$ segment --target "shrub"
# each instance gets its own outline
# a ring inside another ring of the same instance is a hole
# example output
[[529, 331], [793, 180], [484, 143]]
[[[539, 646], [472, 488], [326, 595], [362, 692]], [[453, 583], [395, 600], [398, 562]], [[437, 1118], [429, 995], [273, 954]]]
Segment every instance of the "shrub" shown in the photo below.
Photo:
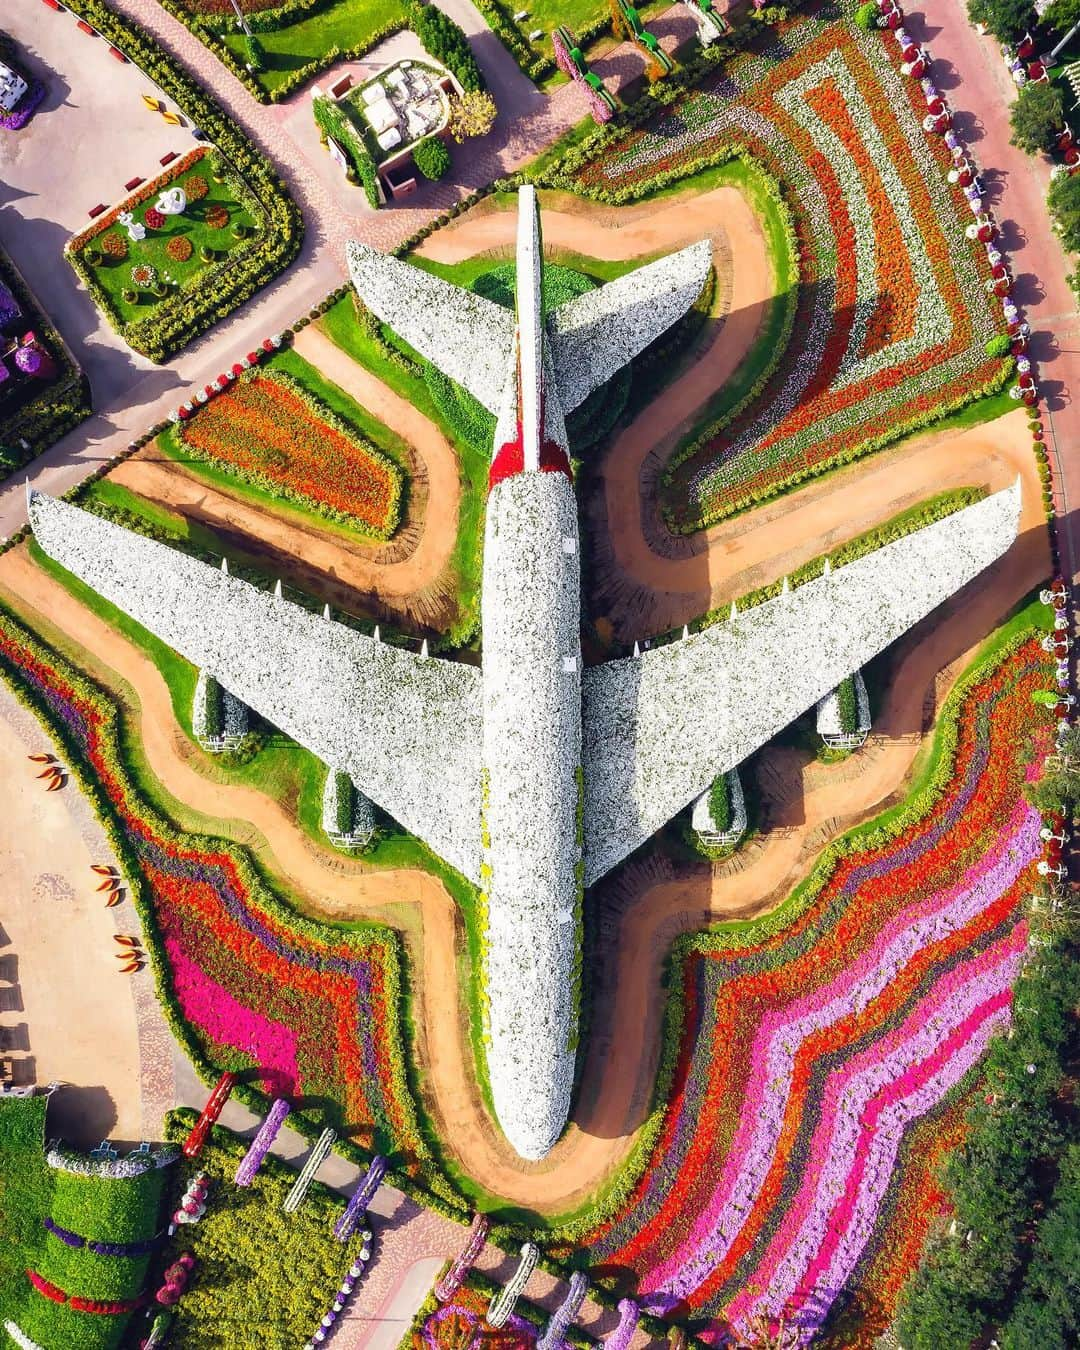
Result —
[[1061, 174], [1052, 178], [1047, 197], [1048, 207], [1054, 219], [1054, 229], [1059, 235], [1064, 246], [1071, 251], [1080, 250], [1080, 176]]
[[717, 831], [722, 833], [730, 828], [731, 822], [731, 804], [725, 775], [721, 774], [714, 781], [710, 790], [709, 806], [713, 823]]
[[341, 105], [325, 97], [313, 99], [312, 110], [314, 119], [324, 137], [330, 136], [338, 143], [350, 162], [351, 171], [363, 186], [369, 205], [378, 208], [380, 200], [376, 167], [361, 135]]
[[101, 244], [102, 252], [108, 257], [116, 261], [123, 261], [128, 255], [128, 241], [123, 235], [117, 232], [111, 232], [102, 237]]
[[867, 2], [859, 6], [855, 13], [854, 20], [857, 26], [864, 31], [873, 31], [877, 26], [879, 11], [873, 0], [867, 0]]
[[1033, 19], [1033, 10], [1030, 0], [968, 0], [968, 15], [973, 23], [981, 23], [1003, 42], [1016, 43], [1027, 30]]
[[429, 180], [436, 181], [442, 178], [450, 168], [450, 155], [444, 143], [437, 138], [429, 138], [419, 142], [413, 149], [413, 158], [416, 166], [420, 173]]
[[266, 62], [265, 51], [261, 42], [257, 35], [252, 33], [245, 36], [244, 46], [247, 63], [255, 73], [265, 69]]
[[999, 358], [1007, 358], [1011, 352], [1011, 340], [1006, 334], [998, 334], [988, 340], [985, 345], [985, 350], [988, 356]]
[[1063, 99], [1056, 86], [1048, 82], [1027, 83], [1021, 91], [1011, 110], [1012, 143], [1029, 154], [1050, 151], [1065, 124]]
[[404, 0], [403, 6], [408, 27], [416, 34], [425, 50], [447, 67], [465, 91], [475, 91], [484, 88], [483, 77], [464, 32], [447, 14], [426, 0]]
[[448, 129], [456, 142], [461, 143], [466, 139], [480, 137], [489, 133], [493, 127], [497, 111], [494, 99], [487, 91], [471, 91], [452, 101], [448, 121]]
[[198, 174], [193, 174], [184, 182], [184, 189], [189, 202], [199, 201], [206, 197], [209, 190], [209, 186], [205, 178]]
[[193, 251], [193, 245], [187, 237], [178, 235], [170, 239], [166, 247], [167, 256], [172, 260], [179, 263], [185, 262], [191, 258]]

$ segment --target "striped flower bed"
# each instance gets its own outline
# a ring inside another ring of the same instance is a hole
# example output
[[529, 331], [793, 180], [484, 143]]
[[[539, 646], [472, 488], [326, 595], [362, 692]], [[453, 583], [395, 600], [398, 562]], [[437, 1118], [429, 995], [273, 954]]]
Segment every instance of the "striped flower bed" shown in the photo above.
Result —
[[[960, 713], [953, 772], [932, 810], [898, 836], [861, 851], [844, 853], [791, 923], [766, 922], [736, 945], [722, 929], [689, 940], [683, 964], [683, 1030], [666, 1120], [645, 1173], [620, 1214], [586, 1243], [595, 1262], [635, 1270], [644, 1307], [715, 1319], [708, 1337], [783, 1314], [806, 1342], [817, 1334], [839, 1295], [851, 1289], [886, 1310], [916, 1257], [937, 1203], [933, 1182], [920, 1163], [940, 1132], [955, 1139], [957, 1117], [949, 1114], [991, 1037], [1009, 1026], [1011, 989], [1024, 955], [1028, 930], [1020, 909], [1041, 853], [1040, 816], [1021, 796], [1023, 782], [1036, 768], [1019, 763], [1019, 750], [1044, 719], [1029, 696], [1048, 681], [1047, 661], [1033, 638], [970, 687]], [[873, 1329], [865, 1320], [843, 1345], [864, 1345]], [[918, 1155], [908, 1147], [915, 1131], [921, 1143]]]
[[989, 275], [983, 249], [963, 235], [970, 217], [961, 190], [947, 184], [948, 151], [921, 128], [925, 108], [917, 83], [899, 75], [894, 39], [861, 33], [848, 23], [802, 18], [782, 27], [772, 48], [761, 54], [745, 54], [725, 66], [724, 73], [584, 167], [576, 178], [583, 190], [625, 190], [694, 163], [724, 145], [749, 156], [783, 184], [794, 214], [800, 252], [800, 292], [792, 342], [767, 386], [733, 421], [709, 430], [673, 464], [664, 501], [673, 528], [686, 531], [713, 522], [804, 478], [886, 443], [1001, 384], [1005, 367], [985, 355], [984, 343], [999, 330], [1000, 320], [982, 285]]
[[196, 455], [235, 476], [379, 538], [389, 538], [398, 526], [403, 475], [395, 464], [356, 433], [297, 382], [284, 375], [258, 372], [245, 376], [210, 401], [178, 429], [182, 444]]
[[414, 1173], [429, 1153], [421, 1138], [406, 1084], [399, 1034], [399, 966], [394, 934], [376, 927], [344, 931], [305, 920], [278, 902], [241, 854], [214, 840], [177, 834], [137, 798], [118, 751], [115, 708], [103, 693], [10, 619], [0, 613], [0, 665], [65, 734], [76, 765], [81, 757], [91, 766], [90, 791], [118, 821], [116, 845], [132, 863], [126, 870], [143, 914], [147, 945], [154, 948], [161, 966], [161, 999], [180, 1039], [214, 1072], [258, 1068], [267, 1095], [311, 1096], [337, 1103], [353, 1140], [393, 1156]]

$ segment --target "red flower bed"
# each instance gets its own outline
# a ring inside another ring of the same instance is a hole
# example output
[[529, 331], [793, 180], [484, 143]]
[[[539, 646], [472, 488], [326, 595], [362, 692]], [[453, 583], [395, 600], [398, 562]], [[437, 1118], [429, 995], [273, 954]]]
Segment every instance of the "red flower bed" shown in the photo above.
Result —
[[353, 521], [371, 532], [386, 538], [397, 525], [401, 483], [400, 470], [379, 452], [353, 434], [294, 383], [272, 375], [260, 374], [240, 381], [208, 403], [180, 432], [184, 445], [227, 470], [339, 517]]

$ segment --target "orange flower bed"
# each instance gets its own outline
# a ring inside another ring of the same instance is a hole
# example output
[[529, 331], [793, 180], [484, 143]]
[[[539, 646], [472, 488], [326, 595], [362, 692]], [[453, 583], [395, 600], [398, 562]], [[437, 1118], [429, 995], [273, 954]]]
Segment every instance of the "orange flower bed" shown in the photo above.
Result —
[[285, 376], [261, 372], [241, 381], [206, 405], [180, 431], [181, 442], [197, 456], [250, 483], [381, 538], [390, 538], [399, 523], [402, 476], [397, 466], [373, 446], [361, 439], [299, 384]]

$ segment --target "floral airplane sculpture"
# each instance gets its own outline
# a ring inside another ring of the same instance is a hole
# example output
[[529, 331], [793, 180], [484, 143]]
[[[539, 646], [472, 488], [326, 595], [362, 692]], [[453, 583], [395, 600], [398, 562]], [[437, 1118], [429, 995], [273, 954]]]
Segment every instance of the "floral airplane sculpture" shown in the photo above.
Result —
[[568, 1119], [577, 1036], [582, 894], [699, 794], [1004, 553], [1017, 533], [1019, 484], [716, 626], [632, 657], [583, 670], [579, 635], [580, 539], [564, 416], [688, 310], [703, 288], [712, 261], [708, 242], [695, 244], [544, 313], [540, 221], [533, 188], [519, 193], [516, 313], [361, 244], [351, 244], [348, 258], [357, 293], [399, 335], [487, 406], [497, 417], [484, 535], [481, 668], [384, 644], [59, 500], [29, 492], [30, 523], [44, 551], [332, 767], [350, 774], [357, 787], [481, 889], [488, 1067], [495, 1110], [505, 1135], [523, 1158], [540, 1159], [552, 1148]]

